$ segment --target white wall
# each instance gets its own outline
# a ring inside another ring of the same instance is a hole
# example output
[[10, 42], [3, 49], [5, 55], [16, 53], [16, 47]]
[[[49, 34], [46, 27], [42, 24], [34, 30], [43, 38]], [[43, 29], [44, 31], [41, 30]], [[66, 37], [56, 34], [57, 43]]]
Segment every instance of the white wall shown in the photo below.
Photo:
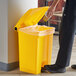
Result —
[[9, 56], [8, 59], [9, 63], [18, 61], [18, 45], [17, 47], [18, 43], [17, 40], [18, 42], [17, 32], [15, 32], [13, 28], [19, 19], [27, 10], [31, 8], [35, 8], [38, 7], [38, 0], [7, 0], [9, 1], [8, 8], [8, 29], [9, 27], [8, 32], [8, 40], [9, 38], [8, 43], [9, 47], [8, 45], [8, 52], [9, 50], [8, 55]]
[[15, 32], [13, 28], [19, 19], [27, 10], [31, 8], [35, 8], [38, 7], [38, 0], [0, 0], [0, 62], [8, 63], [17, 62], [18, 60], [18, 41], [17, 32]]
[[6, 0], [0, 0], [0, 62], [2, 62], [7, 63], [8, 61], [8, 1]]

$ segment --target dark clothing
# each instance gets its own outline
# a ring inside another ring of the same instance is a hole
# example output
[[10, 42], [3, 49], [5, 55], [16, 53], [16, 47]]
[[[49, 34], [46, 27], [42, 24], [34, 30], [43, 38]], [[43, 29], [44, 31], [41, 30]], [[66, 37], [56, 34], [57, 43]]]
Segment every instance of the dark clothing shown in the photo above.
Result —
[[76, 26], [76, 0], [67, 0], [66, 3], [64, 11], [62, 20], [60, 30], [60, 34], [59, 39], [60, 43], [60, 47], [58, 55], [56, 62], [56, 64], [62, 66], [62, 67], [66, 67], [69, 66], [71, 55], [72, 48], [75, 34]]

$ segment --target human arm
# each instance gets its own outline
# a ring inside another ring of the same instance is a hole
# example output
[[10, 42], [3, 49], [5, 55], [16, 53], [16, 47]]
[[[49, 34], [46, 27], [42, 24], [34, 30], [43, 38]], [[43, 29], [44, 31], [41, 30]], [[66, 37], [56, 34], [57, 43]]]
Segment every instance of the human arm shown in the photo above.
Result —
[[44, 21], [48, 21], [53, 15], [53, 14], [55, 11], [56, 7], [60, 0], [54, 0], [54, 1], [51, 6], [50, 6], [48, 10], [43, 18]]

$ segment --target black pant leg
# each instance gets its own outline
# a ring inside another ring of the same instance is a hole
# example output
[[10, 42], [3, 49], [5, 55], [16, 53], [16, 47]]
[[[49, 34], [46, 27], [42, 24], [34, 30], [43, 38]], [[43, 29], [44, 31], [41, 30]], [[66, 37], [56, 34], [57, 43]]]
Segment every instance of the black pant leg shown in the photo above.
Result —
[[67, 0], [64, 11], [63, 16], [63, 17], [60, 29], [60, 38], [59, 36], [60, 40], [60, 47], [57, 58], [56, 63], [56, 64], [61, 66], [64, 67], [69, 66], [69, 65], [71, 54], [73, 44], [74, 38], [76, 27], [76, 0]]

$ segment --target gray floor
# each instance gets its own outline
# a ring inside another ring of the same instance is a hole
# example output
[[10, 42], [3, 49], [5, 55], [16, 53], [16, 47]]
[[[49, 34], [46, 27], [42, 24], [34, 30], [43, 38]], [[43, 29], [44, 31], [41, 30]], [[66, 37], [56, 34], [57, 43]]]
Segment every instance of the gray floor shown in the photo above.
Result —
[[[25, 73], [20, 72], [19, 69], [13, 70], [15, 71], [6, 72], [0, 71], [0, 76], [76, 76], [76, 70], [71, 69], [71, 67], [70, 69], [71, 64], [75, 64], [76, 62], [76, 36], [75, 38], [73, 48], [73, 50], [71, 60], [69, 68], [68, 66], [67, 68], [67, 72], [62, 74], [58, 73], [54, 74], [48, 73], [50, 74], [46, 73], [43, 73], [39, 75], [33, 75]], [[52, 55], [52, 64], [55, 63], [56, 58], [58, 51], [59, 48], [58, 43], [58, 36], [54, 36], [53, 50]]]

